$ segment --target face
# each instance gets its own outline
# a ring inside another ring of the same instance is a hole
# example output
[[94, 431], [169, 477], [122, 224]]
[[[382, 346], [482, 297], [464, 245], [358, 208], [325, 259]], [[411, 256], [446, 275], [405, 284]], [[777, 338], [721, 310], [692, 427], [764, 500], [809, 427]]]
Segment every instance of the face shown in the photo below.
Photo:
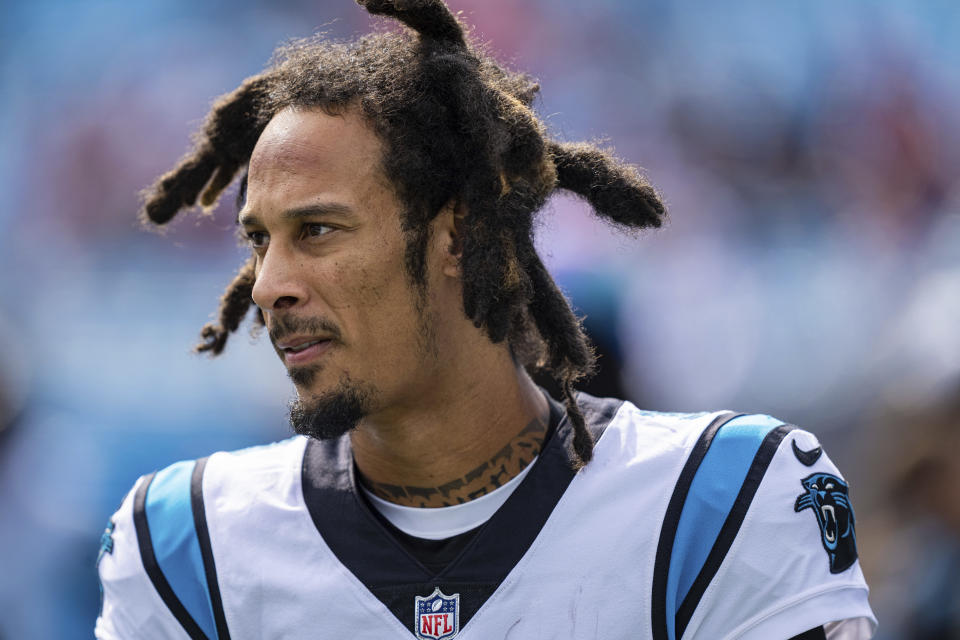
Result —
[[299, 402], [290, 413], [296, 430], [318, 436], [336, 436], [355, 425], [364, 416], [409, 402], [421, 395], [441, 374], [437, 327], [443, 324], [442, 314], [435, 310], [449, 307], [455, 292], [443, 270], [451, 265], [444, 263], [443, 239], [434, 232], [427, 255], [427, 289], [413, 286], [405, 269], [405, 238], [401, 228], [402, 205], [381, 170], [382, 144], [360, 116], [350, 111], [335, 117], [316, 110], [286, 109], [274, 117], [257, 142], [249, 164], [247, 200], [238, 218], [256, 256], [256, 280], [252, 297], [263, 312], [271, 341], [297, 387]]

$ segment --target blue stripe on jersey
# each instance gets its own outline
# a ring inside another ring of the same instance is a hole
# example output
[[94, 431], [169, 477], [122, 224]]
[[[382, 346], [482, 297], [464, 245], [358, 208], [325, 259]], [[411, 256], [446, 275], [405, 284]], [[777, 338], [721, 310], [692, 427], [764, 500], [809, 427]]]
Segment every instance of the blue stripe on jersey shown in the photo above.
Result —
[[761, 415], [748, 415], [734, 418], [722, 426], [716, 434], [691, 483], [676, 530], [667, 579], [666, 600], [668, 635], [669, 640], [676, 640], [676, 614], [704, 565], [733, 506], [761, 445], [769, 432], [783, 423], [769, 416]]
[[208, 638], [218, 638], [215, 626], [201, 551], [194, 523], [191, 502], [191, 476], [196, 461], [181, 461], [158, 472], [148, 488], [145, 505], [146, 517], [156, 562], [176, 596], [190, 615]]

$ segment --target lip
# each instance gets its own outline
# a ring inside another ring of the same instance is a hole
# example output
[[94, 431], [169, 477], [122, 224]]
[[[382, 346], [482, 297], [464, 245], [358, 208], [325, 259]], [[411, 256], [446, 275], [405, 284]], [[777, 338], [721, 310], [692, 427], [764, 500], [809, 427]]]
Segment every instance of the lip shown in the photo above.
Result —
[[[313, 336], [298, 336], [283, 341], [276, 344], [277, 349], [281, 352], [285, 364], [289, 366], [296, 365], [302, 365], [320, 357], [333, 346], [333, 341], [328, 338]], [[287, 349], [312, 341], [319, 341], [301, 351], [292, 352]]]
[[320, 341], [326, 341], [331, 340], [331, 336], [324, 334], [298, 334], [286, 337], [282, 340], [275, 343], [277, 348], [283, 350], [298, 346], [307, 342]]

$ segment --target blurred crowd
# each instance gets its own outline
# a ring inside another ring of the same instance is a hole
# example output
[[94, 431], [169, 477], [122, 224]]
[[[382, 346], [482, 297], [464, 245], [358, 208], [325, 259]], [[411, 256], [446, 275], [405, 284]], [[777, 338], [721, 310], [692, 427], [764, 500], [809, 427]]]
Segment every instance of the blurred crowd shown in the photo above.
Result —
[[[861, 554], [883, 640], [960, 638], [960, 87], [960, 5], [949, 2], [796, 3], [603, 0], [449, 0], [502, 60], [539, 78], [543, 88], [538, 108], [554, 136], [567, 140], [602, 139], [644, 170], [665, 196], [672, 212], [668, 228], [628, 239], [595, 222], [582, 202], [556, 196], [542, 215], [538, 243], [558, 281], [582, 314], [602, 354], [600, 374], [589, 390], [616, 393], [652, 410], [732, 409], [769, 413], [817, 432], [851, 484]], [[99, 598], [94, 565], [103, 526], [137, 476], [177, 460], [287, 437], [285, 404], [292, 391], [270, 348], [241, 331], [218, 361], [193, 356], [190, 348], [244, 255], [234, 234], [232, 197], [210, 215], [182, 216], [165, 235], [143, 232], [136, 219], [138, 192], [177, 160], [213, 99], [263, 67], [278, 42], [320, 31], [345, 39], [376, 24], [349, 0], [162, 2], [7, 0], [0, 8], [0, 222], [8, 233], [0, 265], [0, 638], [90, 638]]]

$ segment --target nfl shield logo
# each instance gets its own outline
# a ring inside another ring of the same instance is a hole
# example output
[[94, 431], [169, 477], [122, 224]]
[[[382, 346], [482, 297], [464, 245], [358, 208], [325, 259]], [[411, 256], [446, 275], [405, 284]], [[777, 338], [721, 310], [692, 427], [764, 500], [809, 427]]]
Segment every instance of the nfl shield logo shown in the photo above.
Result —
[[445, 640], [454, 638], [459, 632], [459, 593], [447, 597], [436, 587], [432, 594], [426, 597], [415, 596], [415, 636], [421, 640]]

